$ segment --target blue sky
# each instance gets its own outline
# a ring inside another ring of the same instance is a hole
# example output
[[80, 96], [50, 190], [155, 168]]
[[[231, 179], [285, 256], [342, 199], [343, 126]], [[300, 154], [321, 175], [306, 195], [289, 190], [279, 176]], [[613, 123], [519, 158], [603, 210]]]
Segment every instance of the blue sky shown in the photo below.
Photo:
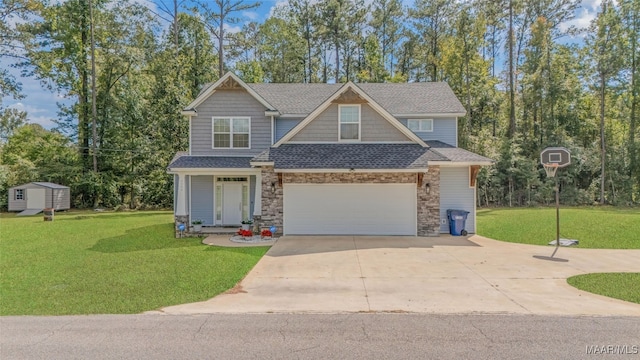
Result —
[[[6, 97], [2, 99], [3, 106], [12, 107], [27, 111], [29, 122], [33, 123], [37, 123], [49, 129], [55, 126], [52, 120], [57, 117], [58, 108], [56, 103], [70, 103], [75, 100], [65, 99], [62, 95], [50, 91], [43, 87], [39, 81], [35, 79], [21, 76], [19, 69], [9, 69], [22, 84], [23, 92], [25, 98], [18, 100], [11, 99]], [[582, 0], [582, 5], [576, 12], [576, 18], [569, 22], [564, 26], [574, 25], [578, 27], [586, 27], [595, 16], [600, 4], [601, 0]], [[246, 22], [253, 21], [263, 22], [268, 17], [274, 6], [282, 3], [286, 3], [286, 0], [269, 0], [262, 1], [262, 5], [258, 8], [246, 11], [242, 14]], [[160, 2], [162, 0], [133, 0], [151, 8], [157, 10], [154, 1]], [[7, 59], [0, 59], [0, 66], [8, 68], [12, 62]], [[238, 24], [229, 28], [230, 31], [236, 31], [243, 26]], [[413, 1], [404, 1], [410, 3]]]

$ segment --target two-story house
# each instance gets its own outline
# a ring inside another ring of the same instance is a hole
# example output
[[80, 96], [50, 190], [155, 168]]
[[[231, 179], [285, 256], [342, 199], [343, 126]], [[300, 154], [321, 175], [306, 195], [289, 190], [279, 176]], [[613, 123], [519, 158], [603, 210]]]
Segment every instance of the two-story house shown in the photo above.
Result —
[[475, 233], [475, 178], [480, 166], [491, 165], [492, 160], [457, 147], [457, 118], [465, 115], [465, 109], [446, 83], [286, 84], [247, 84], [232, 73], [228, 73], [216, 82], [207, 86], [183, 112], [189, 122], [189, 150], [175, 155], [167, 170], [175, 179], [175, 221], [188, 225], [195, 219], [203, 220], [203, 226], [234, 226], [249, 218], [263, 225], [275, 225], [282, 234], [318, 234], [435, 236], [448, 230], [446, 209], [469, 210], [466, 226], [468, 232]]

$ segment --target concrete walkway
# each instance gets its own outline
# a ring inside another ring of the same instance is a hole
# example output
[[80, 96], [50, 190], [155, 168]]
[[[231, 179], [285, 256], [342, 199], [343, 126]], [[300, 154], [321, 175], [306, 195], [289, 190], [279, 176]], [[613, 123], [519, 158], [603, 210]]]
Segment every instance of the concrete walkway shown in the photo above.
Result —
[[640, 272], [640, 250], [608, 250], [561, 248], [555, 256], [570, 261], [560, 262], [537, 259], [533, 256], [549, 256], [554, 248], [501, 242], [475, 235], [469, 238], [444, 236], [437, 238], [403, 237], [303, 237], [293, 236], [280, 238], [241, 283], [232, 291], [203, 302], [173, 306], [162, 309], [163, 313], [180, 314], [222, 313], [324, 313], [363, 312], [474, 313], [498, 313], [564, 315], [595, 315], [640, 316], [640, 305], [613, 299], [577, 290], [566, 283], [566, 278], [574, 275], [595, 272]]

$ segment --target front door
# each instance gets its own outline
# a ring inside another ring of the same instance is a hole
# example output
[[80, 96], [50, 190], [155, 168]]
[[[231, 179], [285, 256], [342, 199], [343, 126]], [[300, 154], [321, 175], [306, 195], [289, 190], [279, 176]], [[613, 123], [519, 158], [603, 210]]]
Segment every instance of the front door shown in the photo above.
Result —
[[243, 183], [225, 182], [223, 185], [223, 217], [222, 221], [224, 225], [237, 225], [241, 223], [243, 210], [242, 197]]

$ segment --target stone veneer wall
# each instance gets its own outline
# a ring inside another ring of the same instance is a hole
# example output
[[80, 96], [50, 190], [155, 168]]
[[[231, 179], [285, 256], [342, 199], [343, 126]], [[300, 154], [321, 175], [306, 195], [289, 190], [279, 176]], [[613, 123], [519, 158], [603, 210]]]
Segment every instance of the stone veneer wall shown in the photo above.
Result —
[[[417, 190], [417, 236], [439, 236], [439, 217], [440, 193], [439, 189], [440, 181], [440, 167], [430, 167], [428, 172], [423, 175], [422, 185]], [[418, 173], [282, 173], [283, 184], [290, 183], [417, 183]], [[261, 226], [274, 225], [278, 227], [280, 233], [283, 229], [283, 188], [278, 183], [278, 177], [272, 167], [262, 167], [262, 213]], [[271, 186], [274, 182], [277, 191], [271, 192]], [[428, 195], [426, 189], [428, 183], [430, 190]]]
[[[255, 221], [259, 223], [260, 227], [267, 226], [275, 226], [278, 228], [277, 233], [282, 233], [283, 229], [283, 188], [278, 183], [278, 177], [272, 166], [265, 166], [261, 168], [262, 180], [262, 210], [260, 219]], [[272, 192], [272, 184], [275, 184], [275, 192]]]

